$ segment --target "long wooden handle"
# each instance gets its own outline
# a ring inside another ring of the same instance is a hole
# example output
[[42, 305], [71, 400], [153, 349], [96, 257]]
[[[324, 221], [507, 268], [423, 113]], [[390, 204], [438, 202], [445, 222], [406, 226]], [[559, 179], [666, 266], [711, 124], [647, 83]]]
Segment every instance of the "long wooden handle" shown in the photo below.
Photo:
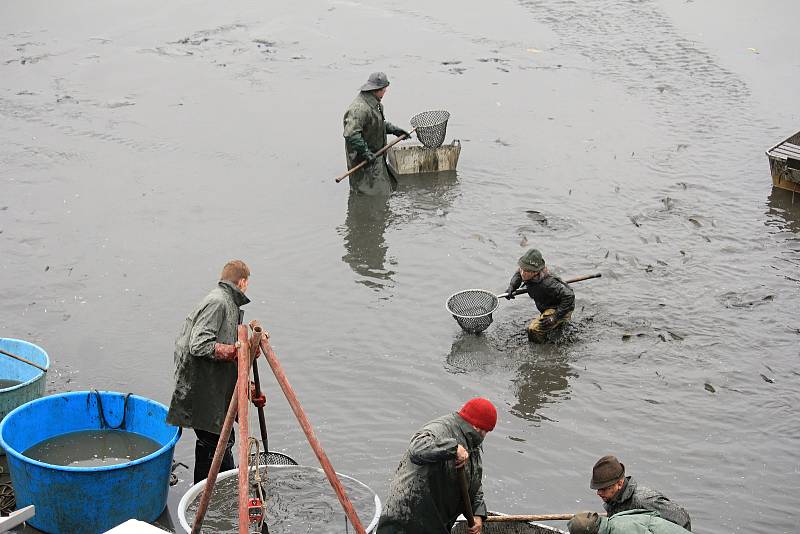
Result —
[[[510, 515], [490, 516], [486, 518], [486, 521], [491, 522], [524, 522], [547, 521], [568, 521], [574, 517], [574, 514], [540, 514], [538, 515]], [[601, 513], [597, 515], [605, 516], [605, 513]]]
[[312, 427], [270, 344], [267, 336], [263, 336], [260, 343], [261, 349], [304, 432], [328, 479], [336, 494], [338, 499], [357, 534], [367, 534], [359, 519], [356, 512], [321, 445], [316, 437]]
[[2, 354], [22, 362], [32, 366], [44, 372], [47, 372], [47, 368], [40, 365], [27, 359], [5, 351], [0, 348], [0, 354]]
[[[414, 128], [408, 132], [408, 135], [403, 135], [398, 137], [390, 143], [389, 143], [375, 153], [375, 156], [380, 156], [390, 148], [396, 144], [404, 139], [409, 138], [416, 128]], [[365, 160], [355, 166], [344, 174], [336, 178], [335, 181], [338, 183], [358, 170], [364, 167], [368, 162]]]
[[467, 520], [468, 526], [471, 527], [475, 524], [467, 480], [464, 467], [457, 468], [457, 472], [458, 480], [461, 491], [464, 508], [464, 515]]
[[[598, 278], [602, 277], [602, 273], [594, 273], [569, 279], [564, 281], [565, 283], [570, 284], [590, 279]], [[527, 288], [519, 288], [512, 293], [516, 296], [527, 293]], [[509, 293], [503, 293], [495, 296], [498, 298], [504, 298]]]

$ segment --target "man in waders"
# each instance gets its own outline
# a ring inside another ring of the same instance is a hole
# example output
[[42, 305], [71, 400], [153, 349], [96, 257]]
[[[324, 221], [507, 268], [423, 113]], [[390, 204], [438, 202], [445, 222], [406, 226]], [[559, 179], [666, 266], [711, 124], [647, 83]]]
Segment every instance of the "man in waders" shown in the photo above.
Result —
[[624, 465], [616, 457], [609, 455], [603, 457], [597, 461], [593, 468], [590, 486], [604, 502], [604, 506], [609, 518], [627, 510], [656, 511], [660, 517], [691, 532], [691, 523], [690, 518], [686, 510], [674, 503], [660, 492], [638, 485], [630, 475], [626, 477]]
[[[242, 323], [243, 311], [239, 308], [251, 301], [245, 296], [251, 271], [242, 260], [231, 260], [224, 266], [218, 284], [187, 317], [175, 343], [174, 357], [175, 365], [175, 386], [167, 418], [169, 424], [194, 429], [196, 435], [194, 477], [195, 483], [207, 478], [227, 410], [237, 382], [237, 327]], [[221, 472], [235, 468], [232, 452], [235, 434], [231, 431], [221, 466]], [[264, 407], [265, 399], [263, 395], [252, 399], [254, 405]]]
[[388, 497], [377, 528], [377, 534], [436, 534], [449, 533], [458, 516], [465, 511], [457, 469], [463, 467], [467, 480], [468, 490], [476, 525], [467, 531], [471, 534], [480, 534], [487, 512], [482, 489], [482, 472], [481, 445], [487, 433], [494, 429], [497, 417], [496, 409], [489, 400], [477, 397], [466, 402], [459, 412], [446, 415], [427, 423], [412, 438], [390, 484]]
[[570, 534], [687, 534], [689, 531], [660, 517], [657, 512], [641, 509], [622, 512], [608, 518], [600, 516], [595, 512], [578, 512], [568, 523], [568, 530]]
[[346, 157], [349, 170], [363, 161], [368, 162], [364, 167], [349, 176], [351, 191], [371, 195], [390, 194], [396, 185], [396, 178], [387, 163], [385, 154], [376, 157], [375, 153], [387, 144], [386, 133], [397, 136], [408, 135], [406, 131], [385, 120], [383, 107], [381, 101], [388, 89], [389, 82], [385, 72], [375, 72], [370, 75], [368, 81], [360, 87], [360, 91], [345, 113], [343, 118]]
[[524, 282], [528, 294], [533, 300], [541, 315], [531, 321], [527, 329], [529, 340], [539, 343], [545, 341], [547, 334], [556, 330], [569, 321], [571, 314], [574, 309], [574, 291], [558, 277], [550, 273], [540, 251], [536, 249], [530, 249], [518, 260], [518, 269], [511, 278], [505, 299], [515, 299], [514, 293]]

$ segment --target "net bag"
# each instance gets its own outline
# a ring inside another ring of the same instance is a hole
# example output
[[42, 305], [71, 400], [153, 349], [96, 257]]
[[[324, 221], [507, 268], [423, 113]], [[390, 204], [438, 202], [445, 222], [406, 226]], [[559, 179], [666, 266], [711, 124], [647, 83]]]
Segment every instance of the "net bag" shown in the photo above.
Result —
[[[263, 465], [299, 465], [293, 458], [286, 454], [274, 451], [265, 452], [261, 451], [259, 454], [259, 459], [258, 464]], [[255, 455], [251, 453], [251, 462]]]
[[471, 289], [456, 293], [449, 297], [446, 304], [446, 308], [464, 331], [471, 333], [480, 333], [490, 326], [493, 320], [491, 314], [498, 306], [498, 298], [488, 291], [479, 289]]
[[447, 124], [450, 116], [449, 112], [442, 110], [432, 110], [423, 112], [416, 115], [411, 118], [410, 123], [416, 130], [416, 134], [419, 141], [427, 148], [437, 148], [441, 146], [445, 139]]

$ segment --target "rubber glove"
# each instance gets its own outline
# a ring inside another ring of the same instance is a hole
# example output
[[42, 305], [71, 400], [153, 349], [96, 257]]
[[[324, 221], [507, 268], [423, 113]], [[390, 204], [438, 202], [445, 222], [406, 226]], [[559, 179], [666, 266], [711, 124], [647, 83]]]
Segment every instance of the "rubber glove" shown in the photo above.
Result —
[[216, 360], [231, 362], [236, 360], [237, 356], [237, 346], [229, 344], [215, 343], [214, 348], [214, 356]]

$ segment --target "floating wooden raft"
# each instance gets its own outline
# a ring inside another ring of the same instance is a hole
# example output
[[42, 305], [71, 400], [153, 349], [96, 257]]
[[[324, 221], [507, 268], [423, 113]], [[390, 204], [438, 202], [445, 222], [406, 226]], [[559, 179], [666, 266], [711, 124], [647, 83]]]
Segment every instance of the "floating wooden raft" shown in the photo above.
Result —
[[766, 151], [769, 160], [773, 183], [774, 186], [791, 191], [800, 192], [800, 131]]
[[421, 145], [396, 145], [388, 151], [388, 158], [389, 162], [398, 174], [405, 175], [431, 172], [452, 171], [456, 170], [461, 148], [460, 140], [455, 140], [450, 144], [441, 146], [437, 148], [427, 148]]

